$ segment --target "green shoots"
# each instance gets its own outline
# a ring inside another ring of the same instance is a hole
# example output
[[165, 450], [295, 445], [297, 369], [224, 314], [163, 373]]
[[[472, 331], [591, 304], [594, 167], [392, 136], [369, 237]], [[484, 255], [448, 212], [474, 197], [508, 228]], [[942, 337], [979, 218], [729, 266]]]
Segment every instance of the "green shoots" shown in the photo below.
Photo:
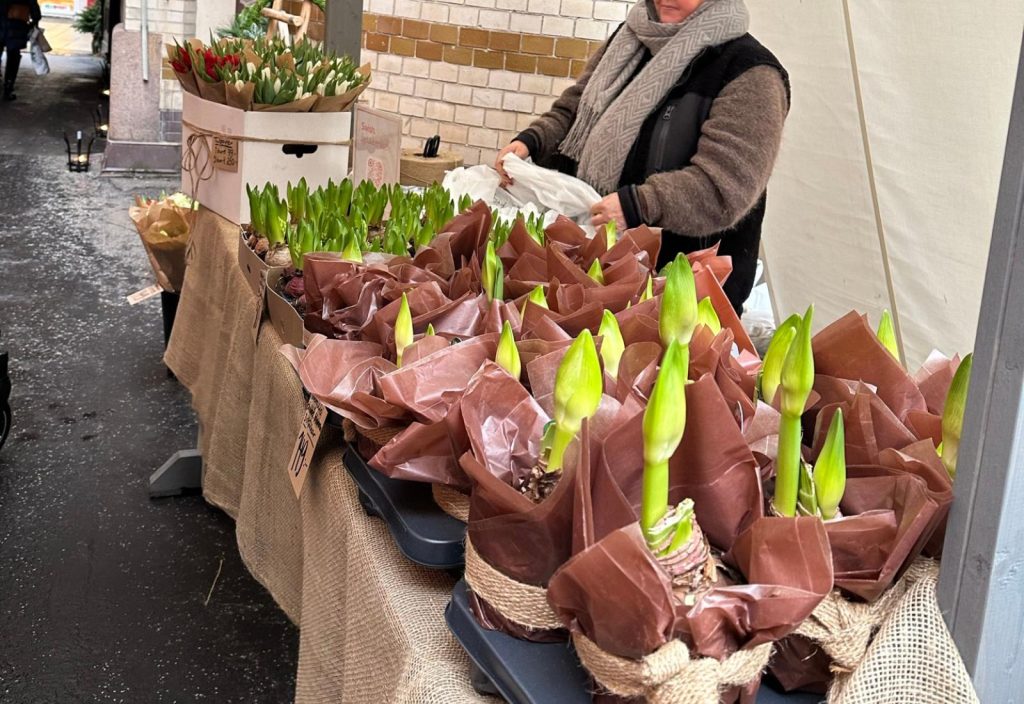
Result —
[[889, 310], [885, 309], [882, 315], [877, 332], [877, 336], [879, 340], [889, 353], [900, 363], [901, 360], [893, 318]]
[[588, 276], [600, 285], [604, 285], [605, 281], [604, 280], [603, 271], [599, 260], [595, 259], [587, 272]]
[[811, 329], [814, 306], [810, 306], [802, 320], [786, 356], [781, 375], [781, 415], [779, 432], [774, 501], [774, 509], [782, 516], [791, 517], [796, 515], [802, 460], [801, 452], [802, 442], [801, 418], [814, 382], [814, 363], [811, 342]]
[[521, 375], [521, 360], [510, 323], [506, 320], [503, 324], [502, 330], [497, 348], [495, 361], [500, 366], [506, 370], [514, 378], [519, 379]]
[[942, 439], [940, 456], [944, 466], [952, 479], [956, 474], [959, 447], [969, 388], [973, 359], [973, 354], [968, 354], [961, 362], [955, 373], [948, 392], [942, 415]]
[[433, 326], [432, 323], [428, 323], [428, 325], [425, 332], [425, 336], [433, 336], [436, 334]]
[[781, 383], [782, 369], [791, 345], [795, 337], [801, 321], [800, 316], [795, 314], [789, 317], [776, 331], [770, 343], [763, 360], [760, 376], [760, 393], [762, 400], [770, 405], [774, 403], [776, 393]]
[[608, 222], [605, 226], [606, 248], [610, 250], [617, 243], [618, 239], [617, 226], [614, 220]]
[[[640, 524], [649, 546], [656, 555], [665, 554], [664, 549], [668, 536], [661, 523], [669, 512], [669, 462], [682, 440], [686, 423], [686, 410], [685, 391], [688, 378], [689, 349], [676, 339], [669, 343], [643, 418], [643, 444], [644, 466]], [[682, 521], [672, 526], [671, 530], [686, 531], [690, 521]], [[679, 542], [680, 534], [676, 533], [675, 538], [668, 542], [674, 545]]]
[[710, 297], [706, 297], [701, 299], [698, 305], [698, 325], [706, 325], [714, 335], [718, 335], [722, 329], [721, 323]]
[[823, 447], [813, 470], [814, 491], [817, 513], [823, 520], [830, 520], [836, 517], [840, 503], [844, 495], [846, 482], [845, 431], [842, 409], [837, 409], [832, 419]]
[[659, 331], [663, 345], [667, 348], [673, 340], [684, 345], [688, 345], [698, 322], [698, 306], [694, 276], [690, 263], [684, 255], [680, 254], [666, 268], [666, 283], [662, 298], [659, 319]]
[[488, 241], [481, 276], [482, 287], [489, 301], [498, 300], [503, 300], [503, 284], [504, 274], [502, 261], [496, 254], [493, 241]]
[[554, 388], [554, 426], [550, 456], [546, 468], [548, 472], [561, 471], [564, 461], [564, 454], [569, 445], [581, 428], [583, 420], [595, 414], [600, 404], [603, 387], [601, 367], [593, 337], [588, 329], [584, 329], [569, 347], [556, 373]]
[[414, 336], [411, 312], [406, 294], [402, 293], [400, 307], [396, 318], [395, 329], [396, 362], [397, 366], [401, 367], [404, 350], [413, 343]]
[[639, 299], [639, 303], [653, 298], [653, 277], [649, 274], [646, 281], [645, 288]]
[[549, 308], [546, 298], [546, 294], [542, 285], [538, 285], [529, 293], [520, 310], [520, 318], [525, 317], [528, 302], [529, 303], [533, 303], [545, 309]]
[[607, 308], [603, 313], [598, 335], [602, 338], [600, 353], [606, 371], [612, 379], [617, 379], [618, 368], [625, 346], [617, 319]]

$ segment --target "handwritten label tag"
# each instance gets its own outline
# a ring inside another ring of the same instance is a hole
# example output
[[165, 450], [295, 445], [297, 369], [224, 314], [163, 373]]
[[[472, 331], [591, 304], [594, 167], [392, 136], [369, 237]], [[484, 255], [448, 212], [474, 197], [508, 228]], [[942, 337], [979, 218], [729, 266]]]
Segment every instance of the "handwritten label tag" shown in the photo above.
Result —
[[260, 282], [257, 297], [257, 309], [252, 328], [252, 335], [254, 344], [258, 342], [259, 333], [265, 309], [267, 282], [266, 271], [262, 271], [260, 277]]
[[213, 164], [215, 169], [236, 173], [238, 169], [238, 140], [226, 137], [213, 136]]
[[158, 285], [155, 284], [127, 296], [128, 303], [133, 306], [151, 298], [161, 293], [163, 289]]
[[306, 411], [299, 434], [288, 465], [288, 471], [296, 497], [300, 497], [316, 447], [328, 414], [327, 408], [314, 396], [310, 396]]

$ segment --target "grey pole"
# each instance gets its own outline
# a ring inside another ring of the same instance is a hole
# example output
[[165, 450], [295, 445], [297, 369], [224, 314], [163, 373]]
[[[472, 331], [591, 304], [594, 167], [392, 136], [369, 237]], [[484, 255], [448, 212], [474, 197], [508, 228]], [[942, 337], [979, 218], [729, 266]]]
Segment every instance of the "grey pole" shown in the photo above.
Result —
[[325, 28], [325, 45], [340, 54], [347, 54], [359, 63], [362, 31], [362, 0], [328, 0], [325, 5], [326, 9]]
[[975, 355], [954, 489], [955, 499], [949, 521], [938, 591], [940, 605], [982, 703], [991, 704], [1020, 701], [1024, 687], [1024, 554], [1024, 334], [1024, 44], [1022, 48], [975, 347]]

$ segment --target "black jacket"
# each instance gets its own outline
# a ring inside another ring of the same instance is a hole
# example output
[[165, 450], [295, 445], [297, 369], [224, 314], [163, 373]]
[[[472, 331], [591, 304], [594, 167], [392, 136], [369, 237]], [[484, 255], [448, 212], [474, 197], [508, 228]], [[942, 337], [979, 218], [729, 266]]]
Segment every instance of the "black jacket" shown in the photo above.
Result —
[[21, 50], [27, 46], [30, 23], [19, 18], [27, 16], [33, 25], [38, 25], [41, 19], [41, 11], [37, 0], [0, 0], [0, 46], [10, 50]]

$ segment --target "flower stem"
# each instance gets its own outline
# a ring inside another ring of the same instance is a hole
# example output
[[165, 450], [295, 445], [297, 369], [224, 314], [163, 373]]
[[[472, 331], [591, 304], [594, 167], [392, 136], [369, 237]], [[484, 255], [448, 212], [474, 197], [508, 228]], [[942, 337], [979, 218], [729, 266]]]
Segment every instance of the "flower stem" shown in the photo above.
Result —
[[668, 489], [669, 485], [669, 461], [647, 463], [644, 468], [642, 486], [641, 514], [640, 521], [641, 527], [645, 536], [649, 536], [651, 531], [662, 518], [668, 509], [669, 501]]
[[575, 436], [575, 432], [567, 430], [556, 424], [554, 430], [552, 445], [551, 451], [547, 466], [547, 472], [554, 472], [562, 469], [564, 461], [564, 455], [569, 445]]
[[801, 419], [799, 415], [782, 414], [780, 421], [774, 499], [775, 509], [783, 516], [795, 516], [799, 485], [801, 455]]

